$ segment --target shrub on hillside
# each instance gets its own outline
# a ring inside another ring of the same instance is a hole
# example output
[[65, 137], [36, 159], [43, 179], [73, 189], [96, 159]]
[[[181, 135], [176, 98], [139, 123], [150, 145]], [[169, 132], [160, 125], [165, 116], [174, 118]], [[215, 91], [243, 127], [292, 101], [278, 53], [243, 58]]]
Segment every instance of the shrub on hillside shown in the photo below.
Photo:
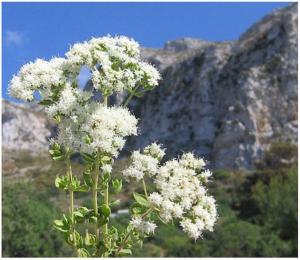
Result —
[[58, 213], [52, 204], [48, 200], [46, 194], [41, 194], [34, 190], [30, 183], [20, 183], [10, 184], [4, 183], [2, 193], [3, 194], [2, 201], [2, 255], [6, 257], [48, 257], [60, 255], [64, 255], [67, 249], [63, 247], [63, 239], [55, 232], [51, 228], [53, 218], [57, 217]]

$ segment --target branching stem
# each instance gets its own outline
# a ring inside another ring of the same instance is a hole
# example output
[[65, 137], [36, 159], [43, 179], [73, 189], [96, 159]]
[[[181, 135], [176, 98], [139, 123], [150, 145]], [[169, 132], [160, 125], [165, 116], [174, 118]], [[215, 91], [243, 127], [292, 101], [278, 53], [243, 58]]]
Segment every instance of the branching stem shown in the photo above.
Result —
[[[116, 252], [116, 257], [119, 254], [121, 250], [125, 247], [126, 243], [130, 236], [131, 232], [132, 231], [128, 232], [124, 239], [122, 244], [119, 246]], [[142, 220], [144, 220], [148, 215], [149, 214], [150, 214], [153, 210], [154, 209], [150, 208], [141, 216]]]
[[[109, 205], [109, 183], [107, 180], [106, 187], [104, 193], [104, 205], [108, 207]], [[103, 234], [105, 238], [108, 234], [108, 224], [106, 223], [103, 227]], [[103, 97], [103, 102], [106, 107], [108, 104], [108, 97], [106, 96]]]
[[142, 179], [143, 187], [146, 198], [148, 199], [148, 195], [145, 182], [144, 179]]
[[67, 169], [69, 180], [69, 186], [70, 206], [70, 212], [72, 223], [72, 232], [74, 243], [75, 248], [76, 246], [75, 234], [74, 223], [74, 193], [71, 186], [72, 184], [73, 179], [72, 168], [71, 164], [70, 155], [67, 158]]
[[95, 216], [97, 219], [95, 230], [96, 240], [99, 241], [99, 235], [98, 218], [98, 213], [97, 196], [97, 192], [98, 178], [99, 164], [98, 157], [95, 163], [95, 168], [93, 176], [93, 186], [92, 190], [93, 196], [93, 207]]
[[131, 100], [134, 95], [135, 91], [138, 91], [136, 90], [140, 87], [138, 86], [136, 86], [132, 91], [125, 101], [125, 103], [124, 101], [122, 105], [125, 106], [127, 106]]

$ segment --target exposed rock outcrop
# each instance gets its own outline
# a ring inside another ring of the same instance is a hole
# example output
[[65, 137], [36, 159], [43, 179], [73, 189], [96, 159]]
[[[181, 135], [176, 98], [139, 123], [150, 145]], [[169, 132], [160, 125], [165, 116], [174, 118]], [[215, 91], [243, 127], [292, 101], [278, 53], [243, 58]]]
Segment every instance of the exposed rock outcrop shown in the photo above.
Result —
[[[298, 83], [297, 74], [297, 3], [285, 8], [276, 11], [254, 25], [235, 42], [193, 44], [193, 48], [181, 47], [186, 40], [180, 40], [179, 45], [168, 43], [162, 52], [166, 51], [170, 57], [185, 57], [178, 62], [177, 58], [159, 65], [164, 79], [158, 88], [140, 100], [136, 110], [141, 120], [141, 135], [132, 141], [132, 145], [137, 148], [143, 146], [152, 141], [158, 140], [167, 146], [170, 157], [192, 149], [196, 154], [205, 156], [216, 168], [253, 168], [255, 159], [259, 158], [271, 142], [278, 140], [289, 140], [296, 143], [298, 126], [297, 115], [297, 87]], [[150, 60], [163, 60], [162, 54], [153, 54]], [[189, 38], [185, 46], [189, 46]]]
[[49, 146], [49, 140], [53, 126], [46, 116], [42, 111], [41, 113], [41, 107], [37, 105], [33, 105], [29, 106], [26, 104], [15, 104], [2, 100], [2, 147], [7, 150], [13, 151], [14, 150], [22, 150], [30, 152], [35, 153], [43, 152], [47, 150]]

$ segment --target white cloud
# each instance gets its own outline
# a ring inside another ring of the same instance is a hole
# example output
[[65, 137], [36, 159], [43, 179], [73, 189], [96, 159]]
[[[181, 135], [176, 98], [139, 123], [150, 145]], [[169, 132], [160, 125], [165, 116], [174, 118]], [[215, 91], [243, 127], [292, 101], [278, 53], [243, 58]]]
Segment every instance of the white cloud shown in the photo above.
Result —
[[19, 46], [23, 43], [24, 39], [24, 37], [23, 33], [15, 31], [6, 31], [5, 34], [5, 38], [4, 38], [6, 43], [8, 46], [15, 45]]

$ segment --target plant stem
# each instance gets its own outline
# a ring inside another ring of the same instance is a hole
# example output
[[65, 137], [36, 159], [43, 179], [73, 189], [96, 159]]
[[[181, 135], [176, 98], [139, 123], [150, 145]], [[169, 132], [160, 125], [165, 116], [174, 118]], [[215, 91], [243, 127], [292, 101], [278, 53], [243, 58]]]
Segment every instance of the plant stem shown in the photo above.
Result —
[[143, 221], [146, 217], [147, 217], [147, 215], [153, 211], [153, 208], [149, 208], [141, 217]]
[[148, 199], [148, 195], [145, 182], [144, 179], [142, 179], [143, 187], [146, 198]]
[[[109, 191], [108, 193], [109, 189], [108, 191], [109, 186], [107, 181], [105, 192], [104, 195], [104, 206], [105, 204], [108, 208], [109, 204]], [[107, 236], [108, 232], [108, 224], [106, 223], [103, 228], [103, 232], [104, 236]]]
[[103, 96], [103, 103], [106, 107], [108, 104], [108, 97], [107, 96]]
[[96, 225], [95, 229], [96, 241], [99, 241], [99, 235], [98, 218], [98, 211], [97, 198], [97, 194], [98, 176], [99, 166], [98, 157], [95, 163], [95, 169], [93, 177], [93, 186], [92, 190], [93, 196], [93, 207], [95, 216], [97, 219]]
[[139, 86], [136, 86], [125, 101], [125, 103], [124, 101], [122, 105], [125, 106], [127, 106], [130, 101], [131, 100], [133, 96], [135, 91], [137, 91], [137, 90]]
[[[121, 250], [125, 247], [127, 240], [128, 240], [131, 233], [131, 232], [132, 231], [128, 232], [123, 241], [122, 245], [119, 246], [117, 250], [116, 255], [118, 255]], [[142, 220], [144, 220], [147, 216], [147, 215], [151, 213], [153, 210], [154, 209], [150, 208], [141, 216]]]
[[[104, 204], [105, 206], [109, 207], [109, 183], [107, 180], [106, 187], [104, 193]], [[108, 234], [108, 224], [106, 223], [103, 227], [103, 234], [105, 238]], [[108, 97], [106, 96], [103, 97], [103, 102], [106, 107], [108, 104]]]
[[[76, 247], [75, 235], [74, 222], [74, 193], [70, 186], [69, 188], [70, 202], [70, 212], [72, 223], [72, 230], [74, 242], [75, 242], [74, 245]], [[69, 180], [69, 185], [71, 184], [73, 179], [71, 163], [70, 156], [68, 156], [67, 159], [67, 164]]]

